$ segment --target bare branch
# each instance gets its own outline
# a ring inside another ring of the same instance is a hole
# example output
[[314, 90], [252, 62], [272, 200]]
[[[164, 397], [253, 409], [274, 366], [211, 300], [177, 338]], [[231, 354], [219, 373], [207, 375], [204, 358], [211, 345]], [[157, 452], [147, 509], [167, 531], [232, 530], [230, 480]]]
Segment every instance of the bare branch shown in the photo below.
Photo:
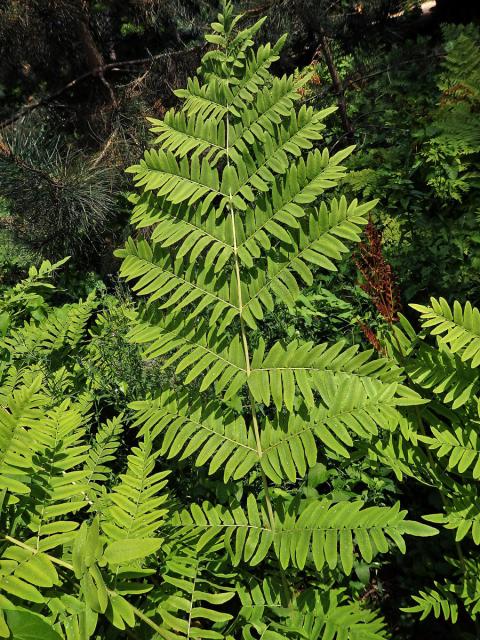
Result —
[[0, 123], [0, 130], [12, 124], [30, 112], [39, 107], [47, 104], [84, 81], [88, 78], [96, 76], [103, 78], [106, 72], [118, 70], [123, 67], [145, 65], [160, 60], [181, 57], [204, 49], [206, 45], [199, 45], [194, 47], [186, 49], [158, 54], [149, 57], [110, 63], [94, 68], [72, 80], [56, 91], [36, 101], [26, 104], [15, 114]]

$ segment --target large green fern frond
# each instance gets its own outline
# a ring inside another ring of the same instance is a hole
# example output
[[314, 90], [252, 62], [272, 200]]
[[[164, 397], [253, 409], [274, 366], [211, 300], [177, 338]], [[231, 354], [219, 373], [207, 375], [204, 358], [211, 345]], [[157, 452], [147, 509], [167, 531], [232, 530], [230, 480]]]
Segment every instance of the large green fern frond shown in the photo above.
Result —
[[[293, 308], [303, 286], [312, 284], [319, 270], [332, 271], [359, 238], [375, 202], [362, 203], [328, 195], [346, 173], [343, 162], [353, 150], [350, 146], [331, 155], [322, 143], [323, 122], [332, 109], [319, 112], [301, 105], [301, 88], [308, 76], [275, 78], [269, 70], [285, 40], [253, 50], [253, 38], [262, 21], [240, 31], [230, 3], [226, 3], [208, 39], [213, 46], [204, 56], [197, 76], [175, 93], [184, 103], [153, 124], [154, 145], [131, 169], [135, 186], [133, 223], [142, 233], [116, 254], [123, 259], [121, 274], [144, 301], [128, 337], [143, 348], [144, 359], [156, 362], [172, 374], [174, 390], [158, 390], [152, 398], [131, 404], [140, 436], [155, 443], [156, 453], [137, 452], [136, 457], [157, 456], [187, 460], [227, 483], [244, 479], [260, 491], [239, 494], [238, 502], [180, 504], [171, 521], [173, 535], [186, 540], [183, 561], [168, 567], [176, 592], [158, 605], [168, 633], [224, 638], [226, 620], [208, 612], [206, 625], [190, 624], [189, 611], [195, 608], [191, 580], [182, 581], [181, 573], [194, 578], [202, 560], [213, 547], [219, 563], [276, 566], [331, 573], [339, 566], [349, 575], [356, 557], [368, 561], [393, 547], [405, 551], [404, 535], [434, 535], [434, 528], [410, 521], [399, 505], [379, 507], [356, 502], [280, 498], [286, 485], [298, 482], [317, 461], [318, 453], [338, 460], [363, 446], [373, 448], [403, 427], [403, 409], [423, 404], [423, 398], [405, 385], [405, 371], [390, 358], [379, 358], [343, 343], [317, 345], [303, 341], [263, 340], [265, 315], [284, 305]], [[135, 481], [123, 481], [111, 494], [114, 503], [103, 525], [118, 543], [126, 536], [123, 523], [132, 523], [132, 500], [125, 501]], [[355, 625], [344, 628], [306, 616], [298, 618], [298, 629], [313, 634], [327, 628], [331, 637], [356, 637]], [[262, 620], [249, 637], [278, 638], [283, 629]], [[383, 626], [373, 623], [372, 634], [382, 637]], [[283, 573], [283, 598], [288, 598], [288, 580]], [[157, 536], [155, 528], [138, 536]], [[168, 565], [169, 545], [164, 548]]]

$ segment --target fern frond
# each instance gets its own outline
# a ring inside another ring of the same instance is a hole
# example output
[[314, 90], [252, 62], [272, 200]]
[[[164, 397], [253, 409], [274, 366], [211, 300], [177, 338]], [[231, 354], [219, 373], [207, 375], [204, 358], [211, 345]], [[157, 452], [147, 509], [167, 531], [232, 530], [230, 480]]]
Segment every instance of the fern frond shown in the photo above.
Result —
[[6, 406], [0, 407], [0, 488], [15, 493], [25, 494], [30, 492], [31, 476], [33, 469], [33, 459], [34, 449], [29, 428], [33, 420], [40, 420], [43, 414], [42, 410], [45, 404], [45, 397], [39, 393], [42, 381], [39, 375], [27, 386], [21, 387], [13, 392], [6, 402]]
[[248, 383], [251, 392], [256, 400], [268, 406], [273, 402], [279, 410], [283, 404], [292, 411], [296, 387], [309, 407], [315, 407], [314, 390], [328, 399], [347, 379], [355, 385], [357, 381], [362, 381], [364, 392], [368, 395], [374, 395], [383, 389], [389, 397], [392, 389], [397, 396], [396, 404], [415, 404], [422, 401], [418, 395], [401, 384], [402, 377], [401, 370], [386, 359], [371, 359], [374, 350], [359, 352], [356, 345], [346, 348], [344, 340], [332, 345], [292, 342], [286, 345], [276, 342], [265, 357], [265, 344], [262, 338], [252, 357], [252, 368]]
[[[213, 267], [215, 273], [219, 273], [232, 256], [233, 250], [231, 227], [226, 217], [220, 217], [213, 221], [210, 217], [205, 219], [199, 215], [198, 210], [190, 208], [184, 203], [180, 205], [173, 205], [162, 198], [158, 198], [150, 193], [144, 194], [139, 197], [134, 196], [129, 199], [135, 204], [132, 219], [139, 229], [155, 227], [151, 233], [151, 240], [163, 248], [176, 247], [175, 255], [178, 259], [188, 255], [190, 262], [195, 262], [200, 256], [205, 257], [205, 263]], [[123, 255], [120, 251], [116, 255]]]
[[295, 483], [297, 476], [303, 477], [309, 467], [313, 466], [317, 461], [317, 446], [314, 435], [313, 423], [308, 421], [308, 417], [300, 413], [287, 416], [278, 416], [272, 421], [266, 420], [261, 434], [262, 454], [259, 460], [263, 470], [267, 477], [274, 482], [280, 484], [285, 478]]
[[[313, 147], [311, 140], [321, 138], [319, 131], [324, 130], [320, 120], [333, 111], [331, 110], [311, 114], [310, 120], [300, 110], [298, 116], [293, 112], [289, 127], [277, 127], [274, 137], [268, 133], [264, 134], [261, 145], [255, 144], [249, 145], [238, 142], [236, 146], [229, 148], [229, 157], [235, 166], [240, 180], [236, 193], [241, 193], [247, 200], [251, 200], [249, 188], [257, 189], [261, 192], [268, 192], [270, 184], [275, 183], [275, 187], [287, 205], [289, 199], [295, 203], [308, 202], [307, 196], [315, 191], [321, 193], [327, 188], [334, 185], [346, 170], [339, 164], [340, 158], [345, 158], [345, 152], [341, 152], [330, 158], [327, 152], [311, 151], [304, 160], [303, 152]], [[296, 191], [287, 189], [296, 178], [300, 182]], [[287, 174], [283, 180], [276, 180], [276, 175], [281, 176]], [[293, 164], [296, 157], [298, 162]]]
[[[346, 173], [342, 163], [353, 149], [348, 147], [331, 156], [327, 149], [317, 148], [329, 110], [319, 112], [297, 105], [307, 76], [274, 78], [268, 72], [284, 41], [253, 51], [253, 36], [261, 22], [236, 33], [232, 5], [227, 2], [207, 40], [216, 46], [205, 54], [197, 77], [175, 93], [184, 100], [178, 115], [171, 111], [164, 122], [155, 122], [156, 146], [131, 170], [139, 194], [132, 197], [135, 223], [145, 239], [128, 242], [125, 250], [116, 253], [124, 259], [121, 274], [145, 300], [130, 332], [131, 341], [144, 346], [143, 356], [175, 371], [175, 386], [190, 386], [184, 392], [162, 391], [153, 399], [132, 404], [141, 436], [154, 440], [158, 455], [191, 461], [209, 473], [222, 473], [224, 480], [261, 479], [262, 492], [259, 499], [251, 493], [229, 506], [195, 503], [173, 515], [170, 524], [176, 540], [184, 539], [186, 560], [168, 568], [172, 586], [179, 590], [158, 605], [169, 637], [224, 637], [229, 619], [215, 617], [209, 607], [201, 626], [190, 624], [189, 614], [196, 606], [190, 596], [192, 570], [213, 546], [228, 549], [217, 561], [255, 566], [262, 562], [328, 572], [340, 567], [349, 575], [356, 557], [370, 562], [375, 554], [397, 547], [405, 551], [404, 535], [434, 535], [435, 528], [408, 520], [400, 507], [368, 507], [359, 502], [285, 500], [270, 483], [296, 482], [316, 462], [318, 445], [334, 459], [349, 455], [349, 448], [372, 447], [403, 427], [402, 408], [426, 402], [406, 385], [404, 368], [342, 344], [317, 346], [300, 342], [266, 344], [257, 333], [253, 347], [250, 332], [261, 331], [265, 313], [274, 311], [278, 302], [293, 307], [303, 285], [310, 285], [318, 268], [334, 271], [351, 243], [357, 242], [374, 204], [325, 197], [325, 191], [336, 186]], [[345, 608], [335, 623], [302, 612], [293, 627], [263, 619], [243, 637], [273, 639], [326, 632], [331, 637], [362, 637], [363, 630], [383, 638], [383, 624]], [[120, 512], [111, 514], [120, 537]], [[166, 544], [165, 555], [168, 564], [170, 547]], [[124, 495], [113, 506], [121, 508]], [[372, 628], [360, 624], [368, 619]]]
[[422, 325], [432, 335], [440, 336], [443, 343], [447, 345], [451, 353], [459, 355], [462, 362], [470, 362], [470, 367], [475, 368], [480, 365], [480, 311], [467, 302], [463, 309], [458, 301], [453, 304], [453, 312], [446, 300], [442, 298], [438, 300], [431, 298], [431, 306], [410, 305], [421, 313]]
[[[240, 138], [235, 145], [229, 149], [230, 158], [237, 167], [244, 165], [254, 171], [244, 180], [254, 188], [258, 188], [262, 191], [266, 190], [266, 186], [275, 180], [275, 175], [284, 175], [290, 167], [290, 156], [301, 157], [304, 151], [312, 149], [315, 142], [322, 138], [322, 133], [325, 128], [323, 120], [336, 109], [332, 107], [318, 112], [313, 109], [303, 105], [298, 112], [292, 111], [289, 121], [275, 126], [273, 134], [265, 132], [261, 145], [256, 144], [250, 145]], [[334, 163], [329, 160], [329, 170], [334, 173], [333, 169]], [[328, 179], [328, 169], [324, 168], [324, 179]], [[341, 172], [340, 167], [335, 173]]]
[[249, 48], [243, 66], [243, 72], [240, 78], [234, 83], [232, 104], [234, 108], [240, 109], [246, 100], [251, 102], [260, 89], [268, 82], [271, 77], [269, 70], [270, 66], [279, 59], [279, 54], [287, 39], [287, 35], [283, 35], [272, 47], [269, 43], [259, 46], [256, 52]]
[[447, 621], [450, 620], [454, 624], [458, 618], [458, 601], [454, 593], [449, 589], [449, 585], [444, 586], [435, 581], [435, 586], [424, 591], [419, 591], [419, 595], [413, 595], [412, 598], [417, 604], [410, 607], [405, 607], [400, 610], [410, 613], [421, 613], [420, 620], [424, 619], [433, 612], [435, 619], [442, 618]]
[[[462, 581], [454, 587], [458, 598], [462, 601], [468, 615], [475, 620], [480, 610], [480, 593], [479, 566], [477, 558], [474, 556], [464, 560], [464, 573]], [[455, 564], [457, 571], [460, 567], [458, 562], [451, 564]]]
[[476, 545], [480, 545], [480, 510], [478, 506], [478, 494], [476, 488], [469, 484], [463, 484], [457, 487], [457, 491], [447, 498], [444, 513], [428, 515], [424, 518], [432, 523], [442, 525], [447, 529], [456, 531], [455, 536], [455, 541], [458, 542], [464, 539], [469, 534]]
[[226, 399], [232, 396], [245, 385], [247, 372], [242, 348], [238, 335], [230, 340], [226, 333], [214, 330], [205, 319], [197, 323], [185, 322], [180, 313], [179, 316], [172, 315], [166, 323], [161, 321], [154, 323], [139, 323], [130, 333], [131, 340], [140, 344], [149, 343], [149, 347], [144, 352], [145, 358], [152, 359], [171, 354], [163, 363], [164, 368], [176, 364], [176, 374], [189, 370], [186, 380], [189, 382], [195, 379], [208, 369], [201, 382], [200, 390], [204, 391], [214, 384], [217, 394], [223, 394]]
[[329, 394], [325, 393], [321, 397], [325, 404], [309, 411], [303, 406], [296, 413], [287, 415], [280, 414], [274, 421], [267, 420], [261, 435], [262, 449], [261, 465], [267, 476], [273, 481], [278, 483], [285, 479], [295, 482], [298, 474], [301, 478], [308, 468], [317, 462], [317, 448], [316, 439], [329, 451], [346, 458], [350, 457], [349, 448], [354, 447], [354, 439], [368, 441], [378, 435], [379, 429], [395, 430], [401, 417], [396, 409], [395, 385], [386, 386], [370, 384], [367, 388], [360, 380], [348, 379], [332, 382]]
[[456, 470], [461, 474], [470, 471], [474, 479], [480, 478], [480, 441], [478, 431], [478, 422], [466, 419], [459, 419], [455, 416], [447, 413], [445, 420], [436, 413], [429, 412], [426, 416], [430, 429], [431, 435], [420, 436], [421, 440], [427, 443], [428, 447], [433, 451], [439, 459], [447, 457], [446, 463], [449, 470]]
[[106, 483], [111, 472], [108, 463], [115, 459], [115, 454], [121, 443], [121, 435], [123, 431], [123, 425], [122, 423], [123, 415], [119, 415], [111, 419], [107, 419], [99, 428], [94, 441], [89, 449], [88, 456], [85, 462], [87, 493], [93, 497], [100, 495], [102, 486]]
[[274, 134], [274, 125], [278, 125], [295, 110], [295, 103], [300, 100], [299, 89], [306, 83], [307, 78], [295, 79], [289, 75], [281, 78], [273, 78], [270, 84], [257, 93], [254, 103], [247, 109], [243, 108], [237, 112], [240, 119], [232, 124], [230, 144], [233, 149], [246, 143], [251, 145], [258, 141], [262, 141], [266, 133]]
[[53, 358], [57, 357], [60, 362], [66, 354], [75, 350], [85, 336], [87, 325], [94, 311], [98, 304], [93, 293], [88, 296], [86, 300], [70, 305], [55, 308], [40, 322], [33, 319], [23, 325], [6, 336], [2, 343], [9, 353], [12, 360], [22, 362], [29, 363], [33, 360], [39, 360], [43, 357]]
[[[442, 63], [444, 70], [439, 82], [439, 87], [446, 93], [460, 96], [467, 99], [480, 100], [480, 74], [479, 69], [480, 58], [478, 50], [479, 41], [478, 30], [474, 29], [472, 24], [465, 27], [457, 27], [457, 32], [448, 33], [446, 26], [444, 30], [444, 37], [446, 41], [446, 55]], [[466, 88], [471, 95], [465, 94]]]
[[[128, 467], [126, 472], [120, 475], [120, 482], [109, 495], [110, 506], [105, 510], [102, 529], [111, 542], [106, 551], [110, 561], [114, 564], [131, 561], [133, 553], [135, 558], [148, 555], [160, 547], [162, 539], [157, 536], [157, 532], [164, 522], [168, 510], [166, 506], [167, 497], [163, 492], [169, 471], [154, 472], [155, 464], [159, 452], [152, 452], [152, 445], [147, 433], [144, 438], [128, 457]], [[145, 547], [149, 553], [142, 554]]]
[[304, 568], [309, 550], [312, 554], [315, 568], [319, 570], [326, 564], [331, 570], [339, 565], [347, 575], [352, 571], [354, 556], [354, 544], [358, 546], [358, 555], [368, 562], [378, 553], [386, 553], [389, 547], [388, 536], [401, 552], [405, 553], [405, 544], [402, 535], [409, 534], [430, 536], [437, 531], [433, 528], [416, 522], [405, 520], [406, 512], [401, 510], [398, 503], [393, 507], [365, 507], [361, 502], [340, 502], [335, 504], [320, 501], [309, 504], [299, 512], [290, 509], [277, 521], [274, 539], [274, 548], [282, 566], [286, 567], [290, 564]]
[[340, 566], [347, 575], [351, 572], [355, 555], [354, 544], [358, 549], [359, 555], [369, 563], [378, 552], [386, 553], [390, 547], [386, 535], [401, 551], [405, 551], [404, 534], [429, 536], [437, 532], [432, 527], [405, 519], [406, 511], [400, 511], [399, 503], [393, 507], [364, 507], [363, 502], [343, 502], [333, 503], [327, 500], [310, 502], [304, 505], [291, 504], [287, 509], [276, 512], [274, 528], [270, 527], [264, 506], [259, 507], [255, 498], [250, 493], [247, 500], [247, 513], [239, 506], [229, 509], [214, 507], [207, 503], [192, 506], [190, 512], [182, 512], [174, 521], [180, 526], [207, 530], [199, 543], [200, 548], [208, 540], [223, 533], [225, 542], [235, 565], [243, 560], [253, 566], [261, 562], [272, 548], [284, 569], [291, 565], [304, 569], [308, 557], [318, 571], [327, 566], [331, 569]]
[[[15, 508], [18, 529], [23, 532], [21, 541], [4, 533], [2, 541], [8, 543], [0, 561], [0, 587], [2, 591], [29, 602], [43, 603], [46, 599], [40, 590], [61, 584], [55, 565], [63, 563], [50, 555], [52, 550], [72, 543], [78, 523], [63, 516], [77, 512], [87, 505], [84, 492], [84, 472], [78, 469], [84, 460], [86, 447], [82, 442], [85, 432], [82, 415], [67, 401], [45, 413], [35, 409], [35, 401], [41, 405], [44, 398], [38, 391], [38, 385], [20, 390], [15, 394], [10, 407], [12, 416], [17, 418], [29, 444], [30, 476], [28, 486], [18, 487], [15, 478], [9, 479], [9, 468], [1, 470], [1, 480], [8, 483], [7, 490], [21, 495], [8, 505]], [[4, 459], [8, 465], [9, 456], [14, 457], [16, 468], [22, 468], [25, 457], [25, 444], [16, 439], [11, 439], [9, 455]], [[32, 495], [24, 495], [29, 488]], [[26, 402], [30, 405], [25, 412]]]
[[228, 98], [232, 97], [231, 92], [229, 95], [224, 85], [217, 78], [213, 77], [210, 81], [202, 85], [197, 78], [188, 78], [186, 89], [176, 89], [175, 95], [185, 100], [183, 108], [188, 117], [197, 116], [201, 117], [203, 121], [209, 119], [217, 122], [228, 113]]
[[[357, 214], [355, 200], [347, 209], [347, 201], [342, 198], [339, 204], [335, 199], [331, 203], [330, 213], [324, 203], [316, 214], [312, 214], [302, 227], [291, 215], [286, 225], [296, 224], [299, 229], [291, 229], [287, 232], [276, 223], [271, 221], [264, 226], [263, 235], [267, 231], [285, 241], [278, 245], [275, 250], [267, 253], [267, 268], [263, 271], [252, 271], [244, 282], [245, 290], [243, 316], [251, 328], [256, 328], [255, 318], [262, 319], [261, 305], [269, 311], [274, 310], [270, 290], [279, 299], [292, 308], [300, 292], [295, 276], [299, 276], [306, 285], [312, 285], [313, 277], [309, 265], [316, 265], [330, 271], [337, 271], [334, 261], [338, 260], [349, 250], [341, 239], [356, 240], [361, 238], [358, 234], [362, 225], [367, 223], [367, 219]], [[253, 266], [253, 261], [250, 253], [241, 252], [241, 244], [239, 250], [242, 260]], [[364, 212], [373, 207], [375, 203], [362, 205]], [[270, 240], [266, 234], [267, 242], [271, 246]]]
[[217, 630], [219, 626], [228, 622], [233, 618], [232, 614], [220, 608], [236, 596], [236, 591], [234, 587], [225, 587], [222, 583], [228, 577], [233, 583], [234, 575], [228, 575], [222, 572], [220, 564], [211, 557], [209, 552], [200, 558], [194, 555], [175, 553], [166, 563], [166, 570], [162, 577], [164, 582], [158, 611], [162, 619], [165, 632], [165, 638], [173, 640], [179, 638], [215, 638], [220, 640], [226, 636]]
[[229, 300], [229, 284], [224, 275], [214, 276], [208, 266], [199, 273], [195, 273], [193, 264], [186, 267], [178, 257], [174, 261], [168, 252], [156, 244], [153, 250], [145, 240], [134, 241], [130, 238], [124, 250], [120, 253], [125, 259], [122, 266], [121, 275], [128, 281], [136, 280], [133, 289], [141, 296], [148, 296], [148, 304], [163, 299], [160, 309], [167, 309], [173, 305], [176, 312], [191, 305], [187, 319], [195, 318], [208, 307], [213, 307], [211, 312], [222, 319], [226, 316], [228, 322], [239, 313], [238, 307]]
[[385, 438], [379, 438], [370, 446], [366, 447], [366, 451], [369, 458], [375, 463], [379, 463], [391, 469], [400, 482], [405, 476], [413, 478], [417, 481], [422, 482], [427, 485], [431, 485], [433, 476], [436, 470], [431, 468], [428, 457], [424, 451], [418, 446], [412, 446], [411, 440], [404, 438], [398, 431], [394, 434], [390, 434]]
[[[260, 257], [262, 250], [267, 251], [279, 241], [287, 246], [299, 244], [299, 250], [306, 251], [310, 248], [305, 246], [311, 232], [312, 253], [318, 250], [320, 254], [331, 255], [326, 250], [332, 234], [352, 240], [356, 239], [359, 226], [365, 224], [363, 214], [369, 209], [369, 204], [356, 210], [357, 204], [355, 200], [348, 207], [344, 197], [340, 202], [340, 213], [338, 200], [332, 200], [329, 212], [325, 204], [318, 209], [313, 211], [303, 206], [312, 202], [327, 189], [334, 186], [345, 169], [328, 157], [328, 153], [321, 154], [317, 153], [307, 172], [306, 164], [291, 167], [285, 177], [276, 179], [268, 190], [268, 182], [262, 181], [255, 186], [268, 194], [262, 194], [256, 203], [255, 209], [248, 208], [244, 223], [236, 222], [236, 231], [239, 257], [246, 266], [251, 266], [252, 259]], [[308, 261], [317, 264], [312, 255], [307, 252]], [[334, 255], [338, 255], [338, 244], [333, 240], [336, 251]], [[306, 221], [302, 228], [301, 221], [304, 217]], [[354, 219], [349, 222], [350, 216]]]
[[265, 637], [277, 638], [319, 637], [337, 640], [346, 637], [356, 640], [367, 639], [371, 640], [380, 640], [388, 637], [383, 619], [374, 612], [361, 607], [359, 603], [349, 602], [341, 589], [330, 589], [324, 592], [311, 587], [302, 593], [294, 605], [286, 606], [281, 600], [281, 588], [270, 579], [264, 579], [261, 583], [251, 580], [247, 588], [242, 587], [239, 594], [242, 602], [241, 616], [247, 621], [242, 630], [244, 639], [251, 640], [253, 630]]
[[[193, 401], [185, 394], [176, 396], [170, 392], [164, 392], [154, 400], [131, 403], [131, 407], [137, 412], [134, 426], [141, 426], [140, 436], [147, 430], [153, 439], [162, 434], [161, 454], [182, 459], [196, 454], [196, 466], [203, 466], [209, 462], [208, 474], [223, 468], [224, 480], [243, 478], [255, 465], [260, 464], [268, 477], [276, 483], [285, 478], [295, 482], [297, 475], [303, 476], [309, 466], [315, 465], [317, 448], [315, 437], [324, 445], [338, 454], [349, 458], [347, 447], [353, 446], [352, 436], [369, 440], [378, 433], [378, 428], [394, 430], [400, 417], [395, 410], [395, 384], [385, 385], [371, 381], [367, 386], [360, 379], [348, 378], [330, 386], [330, 395], [324, 394], [323, 399], [327, 406], [321, 406], [310, 412], [300, 409], [297, 413], [284, 416], [280, 415], [272, 421], [266, 420], [261, 436], [262, 455], [258, 450], [252, 430], [247, 428], [243, 418], [215, 401], [205, 402], [200, 396]], [[348, 386], [349, 394], [344, 393]]]
[[214, 164], [226, 154], [225, 139], [225, 128], [222, 121], [217, 122], [213, 119], [205, 120], [198, 114], [186, 118], [186, 112], [170, 109], [165, 115], [163, 120], [151, 118], [147, 119], [154, 125], [150, 130], [158, 136], [154, 139], [154, 144], [161, 144], [165, 150], [170, 151], [180, 158], [193, 153], [200, 156], [204, 154]]
[[37, 421], [30, 435], [35, 441], [35, 472], [32, 481], [32, 489], [36, 496], [34, 509], [28, 505], [28, 528], [34, 533], [34, 537], [26, 541], [41, 550], [48, 550], [71, 541], [73, 531], [79, 526], [75, 520], [58, 520], [59, 517], [77, 512], [88, 505], [85, 482], [86, 472], [81, 468], [86, 460], [88, 447], [85, 442], [86, 428], [83, 415], [66, 399], [62, 404], [48, 411], [43, 419]]
[[[155, 191], [157, 196], [165, 196], [168, 201], [177, 204], [187, 201], [190, 206], [201, 199], [200, 207], [204, 216], [208, 213], [212, 201], [216, 198], [220, 198], [220, 203], [216, 212], [220, 213], [227, 204], [228, 198], [227, 181], [219, 175], [218, 169], [212, 167], [205, 157], [201, 160], [195, 155], [190, 160], [184, 156], [178, 162], [173, 153], [159, 149], [153, 149], [145, 152], [144, 157], [139, 164], [128, 168], [128, 172], [133, 173], [136, 186], [143, 187], [145, 191]], [[241, 198], [237, 197], [236, 205], [244, 209], [246, 205]], [[238, 181], [238, 177], [231, 173], [232, 182]]]
[[446, 349], [441, 350], [422, 343], [413, 357], [409, 358], [405, 364], [405, 370], [411, 381], [425, 389], [431, 389], [433, 393], [437, 394], [442, 397], [442, 401], [451, 405], [453, 410], [458, 409], [470, 401], [480, 388], [480, 381], [475, 371], [461, 360], [460, 356], [449, 353]]
[[[480, 382], [474, 369], [461, 359], [460, 354], [453, 354], [439, 337], [435, 346], [426, 343], [422, 336], [418, 336], [406, 318], [400, 314], [398, 325], [391, 328], [392, 336], [386, 340], [389, 351], [394, 359], [398, 358], [409, 380], [423, 390], [430, 391], [443, 403], [450, 405], [454, 411], [475, 401]], [[454, 413], [449, 413], [449, 420], [453, 417]]]

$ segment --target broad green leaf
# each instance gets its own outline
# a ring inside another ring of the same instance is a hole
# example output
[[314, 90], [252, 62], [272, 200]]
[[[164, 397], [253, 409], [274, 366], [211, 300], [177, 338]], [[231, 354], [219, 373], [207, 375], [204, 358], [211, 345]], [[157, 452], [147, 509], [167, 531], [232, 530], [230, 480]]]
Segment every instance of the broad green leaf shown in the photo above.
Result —
[[6, 610], [6, 620], [12, 635], [12, 640], [62, 640], [60, 635], [57, 633], [46, 619], [39, 615], [23, 609]]

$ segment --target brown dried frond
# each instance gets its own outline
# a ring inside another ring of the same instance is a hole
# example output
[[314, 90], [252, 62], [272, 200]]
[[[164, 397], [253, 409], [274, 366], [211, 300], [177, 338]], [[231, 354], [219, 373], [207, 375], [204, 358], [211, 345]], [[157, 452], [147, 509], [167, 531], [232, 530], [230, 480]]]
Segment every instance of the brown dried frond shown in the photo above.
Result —
[[366, 241], [360, 243], [358, 247], [359, 251], [355, 259], [355, 263], [363, 278], [360, 286], [369, 296], [380, 314], [390, 324], [398, 320], [398, 313], [401, 309], [399, 293], [391, 265], [386, 261], [382, 251], [382, 235], [370, 219], [365, 229]]
[[475, 91], [469, 86], [462, 82], [460, 82], [444, 90], [441, 96], [440, 105], [443, 107], [470, 100], [475, 97]]
[[380, 355], [385, 356], [387, 352], [379, 340], [377, 336], [371, 327], [369, 327], [366, 323], [360, 322], [359, 324], [362, 331], [366, 338], [369, 342]]

